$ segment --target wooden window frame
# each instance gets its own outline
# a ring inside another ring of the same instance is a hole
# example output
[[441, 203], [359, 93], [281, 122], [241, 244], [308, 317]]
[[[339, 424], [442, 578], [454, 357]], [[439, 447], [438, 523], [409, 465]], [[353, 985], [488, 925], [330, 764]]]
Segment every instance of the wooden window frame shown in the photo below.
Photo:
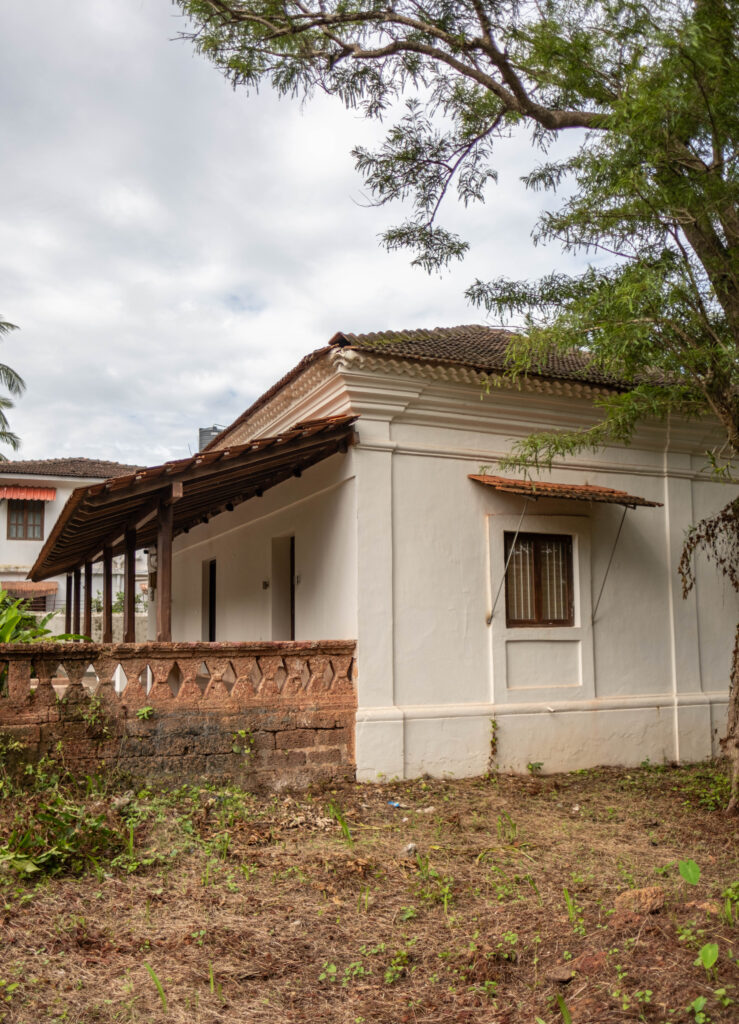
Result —
[[[33, 501], [26, 499], [8, 499], [7, 516], [7, 540], [28, 540], [35, 541], [44, 539], [45, 523], [45, 503], [42, 501]], [[41, 537], [33, 537], [28, 534], [29, 527], [28, 516], [30, 505], [36, 505], [40, 506], [41, 519]], [[14, 511], [17, 506], [23, 506], [22, 529], [22, 535], [11, 536], [11, 511]]]
[[[509, 614], [509, 582], [507, 569], [505, 584], [506, 626], [510, 628], [568, 627], [574, 626], [573, 539], [569, 534], [519, 533], [517, 537], [514, 532], [504, 531], [504, 564], [508, 564], [509, 553], [514, 540], [531, 542], [533, 546], [533, 589], [535, 618], [523, 620], [511, 618]], [[564, 543], [565, 548], [566, 584], [566, 601], [568, 612], [566, 619], [544, 619], [542, 614], [541, 547], [544, 543], [553, 541]]]

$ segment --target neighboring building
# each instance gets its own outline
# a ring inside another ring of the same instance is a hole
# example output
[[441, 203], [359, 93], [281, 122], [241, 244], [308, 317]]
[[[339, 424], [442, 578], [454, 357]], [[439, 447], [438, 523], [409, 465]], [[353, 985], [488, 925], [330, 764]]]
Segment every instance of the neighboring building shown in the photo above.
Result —
[[534, 431], [588, 426], [599, 418], [593, 401], [618, 391], [620, 383], [588, 368], [582, 357], [559, 357], [515, 386], [502, 377], [509, 334], [484, 326], [338, 336], [306, 357], [198, 454], [83, 493], [65, 511], [61, 533], [41, 553], [32, 573], [36, 579], [75, 568], [100, 537], [135, 528], [137, 545], [150, 547], [159, 536], [163, 558], [156, 603], [160, 638], [176, 641], [357, 640], [356, 762], [359, 779], [484, 773], [491, 758], [502, 767], [524, 770], [529, 762], [542, 762], [545, 771], [667, 760], [698, 760], [714, 753], [725, 724], [731, 646], [738, 610], [735, 594], [705, 559], [698, 565], [696, 590], [684, 601], [676, 569], [688, 525], [724, 506], [738, 491], [707, 474], [705, 453], [720, 436], [713, 422], [646, 423], [628, 448], [613, 446], [560, 463], [537, 485], [493, 469], [515, 441]]
[[[37, 583], [29, 582], [26, 577], [72, 491], [99, 481], [132, 473], [138, 468], [116, 462], [78, 457], [40, 460], [12, 460], [0, 462], [0, 579], [0, 585], [14, 597], [22, 597], [30, 602], [32, 610], [53, 611], [63, 608], [66, 600], [64, 577], [60, 576]], [[114, 592], [123, 589], [122, 560], [117, 559], [114, 568]], [[93, 581], [93, 594], [99, 595], [102, 588], [102, 568], [97, 566]], [[136, 570], [143, 581], [146, 577], [145, 555]]]

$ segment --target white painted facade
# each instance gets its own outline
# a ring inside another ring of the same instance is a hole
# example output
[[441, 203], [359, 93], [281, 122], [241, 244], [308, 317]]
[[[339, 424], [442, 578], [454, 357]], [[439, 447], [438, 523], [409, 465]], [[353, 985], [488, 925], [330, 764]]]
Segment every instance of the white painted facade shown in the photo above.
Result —
[[[715, 753], [726, 715], [730, 651], [738, 612], [736, 596], [706, 561], [699, 565], [696, 590], [684, 601], [676, 569], [684, 535], [690, 523], [724, 506], [737, 488], [716, 483], [704, 471], [706, 450], [714, 441], [710, 424], [656, 424], [643, 428], [630, 448], [611, 448], [557, 465], [548, 480], [614, 488], [663, 503], [663, 507], [629, 509], [607, 574], [623, 509], [616, 505], [552, 498], [529, 501], [522, 521], [524, 497], [503, 494], [467, 479], [505, 454], [514, 440], [534, 430], [593, 423], [595, 389], [583, 384], [539, 381], [518, 390], [499, 387], [484, 395], [476, 372], [333, 348], [220, 438], [219, 447], [270, 435], [309, 418], [352, 412], [359, 415], [357, 445], [179, 538], [174, 543], [173, 636], [176, 641], [205, 638], [205, 566], [215, 558], [217, 640], [284, 639], [285, 564], [279, 539], [295, 536], [295, 640], [358, 639], [357, 769], [359, 779], [483, 773], [491, 755], [491, 719], [496, 721], [497, 765], [524, 771], [528, 762], [542, 762], [546, 771], [667, 760], [695, 761]], [[518, 527], [527, 532], [567, 534], [573, 543], [575, 621], [570, 627], [506, 628], [504, 592], [496, 599], [504, 568], [503, 534]]]

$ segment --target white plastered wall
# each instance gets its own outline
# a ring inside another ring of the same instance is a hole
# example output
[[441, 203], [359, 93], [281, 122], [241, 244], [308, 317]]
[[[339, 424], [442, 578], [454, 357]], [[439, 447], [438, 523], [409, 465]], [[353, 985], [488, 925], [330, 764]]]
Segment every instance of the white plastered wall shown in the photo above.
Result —
[[177, 538], [173, 549], [172, 630], [174, 640], [199, 640], [203, 638], [202, 588], [204, 562], [216, 559], [216, 640], [221, 641], [273, 640], [272, 617], [272, 538], [295, 536], [295, 623], [297, 640], [352, 639], [356, 636], [356, 531], [355, 491], [351, 453], [336, 455], [266, 492], [262, 498], [252, 499]]
[[738, 608], [735, 595], [705, 562], [699, 567], [697, 593], [684, 602], [676, 569], [685, 530], [692, 521], [723, 506], [737, 491], [699, 476], [699, 457], [678, 449], [703, 443], [686, 429], [668, 451], [665, 430], [657, 425], [644, 431], [631, 449], [609, 449], [556, 468], [551, 480], [616, 488], [662, 503], [664, 507], [628, 509], [615, 551], [622, 506], [550, 499], [529, 502], [521, 528], [529, 532], [565, 533], [574, 539], [575, 626], [507, 629], [504, 593], [499, 598], [492, 621], [487, 622], [503, 572], [503, 535], [518, 526], [525, 499], [499, 493], [467, 479], [509, 449], [512, 438], [538, 426], [588, 421], [592, 404], [575, 396], [493, 394], [481, 404], [479, 387], [419, 385], [414, 393], [409, 378], [382, 381], [391, 392], [382, 411], [368, 401], [369, 383], [349, 380], [372, 414], [359, 422], [361, 443], [355, 453], [358, 480], [359, 700], [357, 735], [358, 776], [363, 779], [482, 773], [490, 764], [492, 719], [496, 722], [495, 764], [524, 772], [529, 762], [543, 762], [545, 772], [602, 764], [637, 764], [644, 760], [695, 760], [712, 755], [725, 720], [729, 657]]

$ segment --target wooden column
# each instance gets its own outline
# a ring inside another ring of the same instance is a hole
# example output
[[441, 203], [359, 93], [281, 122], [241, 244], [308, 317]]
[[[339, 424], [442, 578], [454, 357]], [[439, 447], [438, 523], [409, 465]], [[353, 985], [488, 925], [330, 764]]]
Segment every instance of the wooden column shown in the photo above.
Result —
[[136, 639], [135, 634], [135, 600], [136, 596], [135, 583], [136, 537], [136, 528], [128, 528], [125, 532], [125, 558], [124, 581], [124, 606], [123, 641], [127, 643], [134, 643]]
[[72, 630], [72, 615], [73, 593], [72, 585], [73, 581], [72, 575], [68, 573], [66, 576], [66, 592], [65, 615], [65, 632], [69, 634]]
[[156, 611], [157, 619], [157, 641], [171, 642], [172, 545], [173, 535], [173, 506], [171, 502], [160, 504], [158, 514]]
[[84, 570], [84, 593], [83, 614], [82, 633], [86, 636], [91, 638], [92, 630], [92, 563], [85, 561]]
[[81, 588], [81, 572], [79, 567], [74, 569], [73, 578], [73, 603], [72, 626], [72, 632], [76, 634], [80, 634], [80, 610]]
[[112, 619], [112, 549], [107, 545], [103, 550], [103, 584], [102, 615], [103, 619], [102, 624], [102, 643], [111, 643], [113, 638]]

